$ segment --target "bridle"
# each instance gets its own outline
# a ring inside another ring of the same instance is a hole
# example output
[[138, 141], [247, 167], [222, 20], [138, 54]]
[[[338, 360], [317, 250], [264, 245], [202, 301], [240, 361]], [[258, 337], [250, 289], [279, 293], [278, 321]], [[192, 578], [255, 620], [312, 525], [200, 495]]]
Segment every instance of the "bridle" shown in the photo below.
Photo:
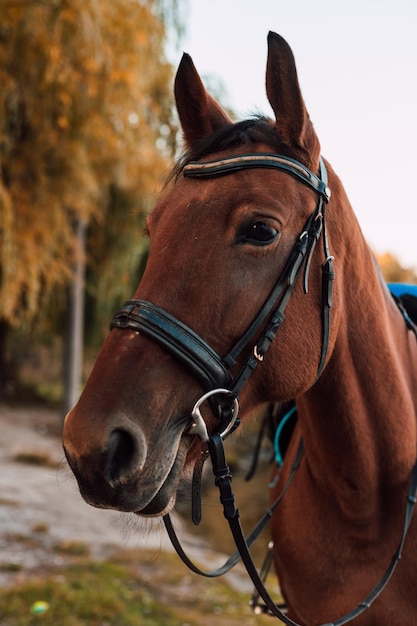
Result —
[[[206, 162], [191, 162], [183, 168], [183, 177], [204, 178], [221, 176], [245, 169], [270, 168], [286, 172], [314, 190], [320, 196], [315, 210], [308, 218], [275, 285], [258, 313], [243, 335], [225, 356], [221, 356], [189, 327], [158, 306], [147, 301], [134, 299], [128, 300], [113, 317], [110, 328], [127, 328], [141, 332], [153, 339], [173, 354], [200, 380], [206, 393], [215, 389], [225, 389], [229, 391], [229, 406], [237, 399], [250, 376], [263, 359], [285, 318], [284, 312], [303, 266], [305, 264], [303, 286], [306, 294], [308, 290], [308, 281], [311, 259], [317, 242], [323, 231], [324, 261], [322, 266], [323, 286], [323, 333], [321, 355], [317, 375], [318, 379], [324, 367], [328, 349], [330, 329], [330, 309], [332, 304], [333, 258], [330, 254], [325, 224], [325, 207], [330, 198], [330, 190], [327, 184], [327, 173], [324, 163], [320, 158], [320, 178], [314, 174], [299, 162], [284, 156], [266, 153], [254, 153]], [[231, 375], [236, 365], [239, 357], [250, 350], [250, 355], [236, 376]], [[254, 338], [268, 319], [267, 324], [254, 345]], [[224, 397], [220, 402], [220, 407], [225, 408]], [[225, 425], [221, 424], [219, 429], [224, 430]]]
[[[192, 409], [188, 434], [199, 436], [204, 445], [201, 459], [197, 461], [193, 479], [193, 499], [198, 501], [193, 507], [193, 521], [200, 522], [199, 487], [202, 467], [205, 459], [211, 457], [215, 482], [219, 489], [224, 515], [228, 522], [238, 550], [223, 566], [212, 572], [204, 572], [192, 562], [184, 552], [175, 532], [169, 515], [164, 515], [164, 523], [176, 551], [189, 568], [196, 573], [208, 577], [220, 576], [231, 569], [238, 561], [242, 561], [269, 613], [277, 617], [289, 626], [301, 626], [286, 615], [268, 593], [253, 561], [249, 549], [272, 516], [294, 478], [303, 456], [303, 444], [301, 440], [286, 483], [279, 497], [271, 506], [247, 539], [242, 530], [231, 484], [231, 474], [225, 458], [223, 441], [234, 429], [238, 423], [238, 400], [242, 389], [265, 355], [285, 319], [285, 310], [303, 268], [303, 290], [307, 293], [311, 260], [318, 241], [322, 236], [324, 257], [322, 265], [322, 333], [321, 354], [316, 376], [317, 381], [325, 366], [329, 347], [334, 260], [330, 253], [325, 220], [325, 209], [331, 194], [328, 186], [326, 166], [320, 156], [318, 177], [298, 161], [285, 156], [267, 153], [251, 153], [212, 161], [187, 163], [183, 169], [183, 177], [206, 178], [227, 175], [240, 170], [258, 168], [277, 169], [287, 173], [312, 189], [319, 195], [316, 209], [308, 218], [294, 246], [278, 279], [260, 310], [243, 335], [226, 355], [222, 357], [196, 333], [182, 322], [153, 303], [136, 299], [128, 300], [113, 317], [110, 328], [126, 328], [141, 332], [169, 351], [189, 369], [201, 382], [205, 392]], [[341, 626], [352, 620], [369, 608], [388, 583], [400, 558], [416, 501], [417, 479], [417, 462], [412, 472], [402, 535], [397, 551], [380, 582], [356, 608], [342, 618], [321, 626]], [[219, 429], [210, 435], [199, 408], [207, 399], [219, 420]], [[240, 356], [250, 352], [236, 376], [232, 374]]]

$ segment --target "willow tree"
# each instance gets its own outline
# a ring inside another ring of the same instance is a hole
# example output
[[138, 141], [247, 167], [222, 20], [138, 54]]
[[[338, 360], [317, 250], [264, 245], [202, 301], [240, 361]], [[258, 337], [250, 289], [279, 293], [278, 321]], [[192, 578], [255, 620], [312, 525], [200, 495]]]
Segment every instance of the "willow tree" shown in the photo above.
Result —
[[134, 257], [140, 249], [141, 217], [164, 173], [171, 146], [171, 67], [164, 57], [166, 3], [149, 0], [3, 0], [0, 4], [0, 213], [0, 323], [4, 327], [36, 322], [40, 311], [71, 282], [77, 248], [75, 224], [84, 223], [89, 233], [86, 259], [91, 273], [102, 278], [94, 281], [97, 294], [105, 286], [107, 299], [120, 288], [120, 280], [115, 280], [114, 267], [108, 259], [110, 246], [118, 252], [112, 263], [123, 257]]

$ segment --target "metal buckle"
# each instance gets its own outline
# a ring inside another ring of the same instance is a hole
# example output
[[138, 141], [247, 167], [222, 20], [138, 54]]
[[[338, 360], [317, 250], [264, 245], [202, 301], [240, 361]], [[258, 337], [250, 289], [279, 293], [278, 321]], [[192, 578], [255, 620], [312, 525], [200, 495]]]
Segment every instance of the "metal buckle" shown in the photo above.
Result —
[[[218, 388], [205, 393], [195, 404], [191, 413], [192, 422], [186, 434], [198, 435], [204, 443], [209, 440], [209, 436], [205, 422], [201, 414], [200, 407], [207, 399], [215, 395], [223, 394], [226, 395], [233, 395], [230, 390], [223, 388]], [[239, 408], [238, 398], [233, 398], [232, 418], [224, 430], [220, 434], [221, 439], [224, 440], [232, 429], [238, 416]]]

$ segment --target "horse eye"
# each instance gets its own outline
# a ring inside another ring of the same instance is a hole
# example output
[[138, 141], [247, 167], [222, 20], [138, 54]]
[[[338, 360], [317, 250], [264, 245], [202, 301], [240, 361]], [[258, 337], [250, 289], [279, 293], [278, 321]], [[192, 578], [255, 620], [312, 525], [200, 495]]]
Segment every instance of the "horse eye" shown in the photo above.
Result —
[[239, 241], [243, 243], [247, 243], [260, 246], [264, 246], [272, 243], [278, 235], [278, 231], [268, 223], [260, 220], [250, 224], [250, 225], [239, 238]]

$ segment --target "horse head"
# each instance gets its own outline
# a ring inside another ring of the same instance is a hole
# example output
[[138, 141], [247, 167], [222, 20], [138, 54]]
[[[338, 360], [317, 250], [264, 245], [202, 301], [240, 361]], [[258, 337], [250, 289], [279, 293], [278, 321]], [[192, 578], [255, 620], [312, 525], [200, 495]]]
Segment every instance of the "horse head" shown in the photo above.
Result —
[[[179, 483], [188, 475], [201, 451], [201, 441], [191, 428], [191, 408], [207, 389], [206, 381], [171, 348], [153, 336], [153, 332], [164, 333], [167, 325], [174, 324], [174, 334], [181, 334], [180, 350], [190, 337], [204, 345], [202, 361], [212, 358], [233, 382], [269, 322], [274, 300], [257, 326], [254, 321], [273, 293], [279, 277], [284, 276], [277, 300], [281, 299], [292, 272], [287, 265], [313, 216], [320, 221], [323, 216], [317, 209], [319, 193], [312, 184], [301, 184], [296, 170], [319, 182], [320, 146], [301, 95], [293, 55], [287, 43], [275, 33], [269, 33], [266, 81], [267, 94], [276, 119], [272, 120], [259, 116], [235, 124], [206, 90], [188, 54], [183, 56], [175, 80], [175, 97], [187, 151], [175, 168], [169, 184], [147, 221], [150, 253], [146, 269], [130, 306], [122, 312], [123, 324], [116, 320], [77, 404], [66, 417], [63, 438], [67, 459], [76, 476], [83, 497], [94, 506], [115, 508], [144, 515], [162, 515], [173, 507]], [[311, 247], [304, 270], [304, 290], [301, 278], [293, 283], [285, 315], [292, 321], [284, 324], [264, 360], [243, 387], [239, 398], [242, 417], [267, 401], [285, 401], [307, 390], [315, 381], [322, 356], [322, 251]], [[292, 172], [276, 166], [256, 166], [256, 158], [266, 155], [294, 165]], [[218, 415], [206, 404], [203, 411], [208, 433], [218, 428]], [[250, 338], [226, 362], [222, 361], [246, 335]], [[212, 162], [222, 170], [217, 174], [204, 175]], [[140, 310], [141, 322], [134, 326], [135, 307]], [[152, 303], [148, 321], [144, 321], [147, 303]], [[331, 352], [333, 332], [327, 340]]]

